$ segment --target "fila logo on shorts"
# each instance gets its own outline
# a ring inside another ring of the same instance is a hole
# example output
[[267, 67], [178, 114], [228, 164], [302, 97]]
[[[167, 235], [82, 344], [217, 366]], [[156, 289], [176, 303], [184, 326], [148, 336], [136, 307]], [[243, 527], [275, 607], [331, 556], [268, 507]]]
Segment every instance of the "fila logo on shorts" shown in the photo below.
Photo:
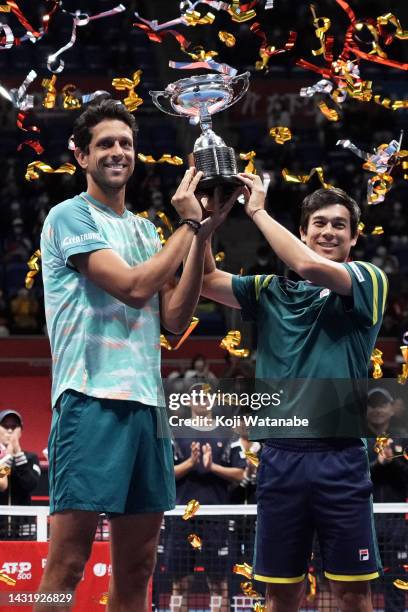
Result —
[[360, 561], [365, 561], [369, 560], [369, 550], [367, 549], [359, 549], [359, 557]]

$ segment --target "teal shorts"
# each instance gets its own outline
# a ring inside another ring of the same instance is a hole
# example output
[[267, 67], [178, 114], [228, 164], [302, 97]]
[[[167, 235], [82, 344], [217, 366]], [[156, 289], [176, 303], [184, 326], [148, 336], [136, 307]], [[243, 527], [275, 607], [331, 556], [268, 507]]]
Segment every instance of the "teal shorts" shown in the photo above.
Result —
[[75, 509], [106, 513], [111, 516], [127, 514], [161, 512], [175, 507], [175, 483], [173, 457], [170, 437], [158, 437], [157, 433], [165, 418], [165, 409], [129, 401], [93, 398], [72, 390], [67, 390], [61, 396], [54, 409], [48, 446], [49, 458], [50, 514]]

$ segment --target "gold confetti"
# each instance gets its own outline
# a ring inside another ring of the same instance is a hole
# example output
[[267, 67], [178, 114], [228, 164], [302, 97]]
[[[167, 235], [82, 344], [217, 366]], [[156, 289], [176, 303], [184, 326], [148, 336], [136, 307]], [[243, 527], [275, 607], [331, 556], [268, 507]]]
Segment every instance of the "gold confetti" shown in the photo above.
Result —
[[277, 144], [284, 144], [284, 143], [292, 138], [292, 134], [290, 129], [288, 127], [278, 126], [270, 129], [269, 132], [270, 136], [272, 136]]
[[258, 599], [262, 597], [253, 587], [253, 585], [251, 581], [247, 581], [249, 582], [244, 582], [240, 584], [242, 591], [247, 597], [256, 598]]
[[100, 598], [99, 600], [99, 604], [103, 605], [107, 605], [108, 603], [108, 593], [103, 593]]
[[[378, 174], [368, 180], [367, 185], [367, 200], [369, 205], [377, 204], [383, 201], [387, 192], [390, 190], [393, 182], [393, 179], [391, 175], [384, 173]], [[363, 167], [367, 165], [364, 163]]]
[[284, 168], [282, 171], [282, 175], [285, 181], [289, 182], [300, 183], [307, 183], [316, 172], [320, 182], [324, 188], [328, 189], [332, 188], [332, 185], [324, 181], [323, 167], [315, 167], [310, 171], [309, 175], [295, 175], [291, 173], [288, 169]]
[[200, 61], [204, 62], [210, 60], [218, 55], [218, 52], [212, 50], [206, 51], [201, 45], [197, 45], [199, 46], [194, 47], [193, 51], [190, 52], [185, 49], [181, 49], [195, 61]]
[[215, 254], [214, 258], [217, 263], [221, 263], [225, 258], [225, 252], [221, 251], [216, 254]]
[[62, 88], [63, 98], [63, 109], [74, 110], [81, 108], [81, 102], [78, 98], [73, 95], [77, 88], [74, 84], [67, 84]]
[[135, 88], [139, 85], [142, 72], [142, 70], [138, 70], [134, 72], [131, 79], [124, 77], [117, 77], [112, 80], [112, 85], [116, 90], [121, 91], [128, 91], [128, 96], [124, 98], [123, 103], [130, 112], [134, 111], [143, 103], [143, 99], [139, 97], [137, 93], [135, 92]]
[[44, 108], [51, 109], [55, 107], [57, 92], [55, 86], [56, 81], [58, 76], [54, 75], [49, 79], [42, 79], [42, 87], [45, 88], [47, 92], [43, 101], [42, 104]]
[[139, 152], [138, 159], [143, 163], [151, 164], [158, 163], [167, 163], [171, 165], [183, 165], [183, 159], [177, 156], [172, 156], [166, 153], [161, 156], [158, 160], [155, 160], [151, 154], [146, 155]]
[[190, 544], [194, 549], [198, 549], [201, 550], [202, 546], [202, 541], [200, 537], [198, 535], [194, 534], [190, 534], [187, 539]]
[[191, 499], [186, 506], [184, 513], [182, 517], [183, 520], [188, 520], [195, 516], [195, 515], [198, 511], [200, 507], [200, 503], [197, 500]]
[[232, 21], [236, 22], [241, 23], [248, 21], [256, 17], [256, 12], [252, 9], [246, 11], [242, 11], [240, 7], [240, 0], [232, 0], [231, 4], [228, 9], [228, 12], [231, 16]]
[[315, 10], [315, 7], [312, 5], [310, 6], [314, 19], [313, 23], [316, 30], [315, 33], [316, 37], [320, 40], [321, 46], [318, 50], [312, 50], [312, 54], [315, 56], [322, 55], [326, 55], [326, 48], [325, 33], [329, 30], [331, 26], [331, 22], [329, 18], [323, 17], [317, 17]]
[[376, 440], [373, 448], [375, 452], [376, 453], [380, 455], [384, 455], [386, 447], [388, 446], [391, 440], [391, 439], [388, 435], [384, 434], [381, 435], [376, 437]]
[[249, 173], [256, 174], [256, 169], [253, 161], [256, 156], [256, 152], [252, 150], [246, 153], [240, 153], [239, 156], [241, 160], [242, 160], [248, 161], [248, 163], [245, 167], [244, 171]]
[[371, 356], [370, 360], [373, 364], [373, 377], [374, 379], [378, 379], [382, 377], [383, 373], [381, 367], [383, 364], [382, 354], [383, 354], [381, 350], [375, 348]]
[[[370, 235], [382, 235], [384, 234], [384, 230], [382, 226], [375, 226], [370, 233]], [[364, 236], [366, 235], [364, 231], [365, 227], [365, 224], [361, 221], [358, 225], [358, 230], [359, 234]]]
[[11, 7], [8, 5], [0, 5], [0, 13], [9, 13], [11, 11]]
[[334, 109], [330, 109], [325, 102], [321, 101], [318, 105], [319, 108], [323, 115], [329, 120], [333, 122], [335, 122], [339, 120], [339, 116], [337, 111]]
[[40, 161], [35, 161], [28, 164], [26, 171], [25, 178], [28, 181], [39, 179], [41, 177], [35, 169], [40, 170], [45, 173], [67, 173], [72, 175], [76, 172], [76, 168], [73, 164], [69, 163], [65, 163], [56, 169], [52, 169], [52, 167], [45, 163]]
[[11, 472], [11, 468], [8, 466], [4, 465], [0, 465], [0, 478], [3, 478], [9, 476]]
[[[171, 234], [175, 231], [169, 219], [166, 214], [162, 211], [158, 211], [155, 213], [155, 217], [158, 217], [164, 224]], [[159, 237], [161, 244], [164, 245], [167, 241], [164, 235], [163, 228], [156, 226], [156, 231]], [[135, 215], [148, 219], [149, 217], [148, 211], [143, 211]]]
[[237, 348], [241, 342], [241, 332], [238, 330], [230, 330], [224, 338], [220, 341], [220, 347], [228, 351], [230, 355], [236, 356], [242, 358], [247, 358], [250, 354], [249, 349], [239, 349]]
[[245, 451], [245, 456], [248, 462], [257, 467], [259, 466], [260, 461], [256, 453], [253, 452], [249, 450]]
[[401, 26], [400, 21], [391, 13], [387, 13], [377, 18], [377, 24], [381, 26], [385, 26], [389, 23], [395, 26], [396, 30], [392, 36], [398, 38], [402, 40], [408, 40], [408, 30], [403, 30]]
[[226, 31], [219, 31], [218, 33], [218, 37], [226, 46], [230, 48], [235, 46], [236, 42], [236, 39], [234, 35]]
[[191, 323], [178, 342], [175, 347], [172, 347], [166, 337], [162, 333], [160, 336], [160, 346], [168, 350], [178, 350], [199, 323], [199, 319], [197, 317], [193, 317]]
[[398, 579], [394, 581], [393, 584], [396, 588], [403, 590], [408, 590], [408, 582], [401, 579]]
[[372, 44], [372, 50], [367, 55], [376, 55], [382, 58], [387, 58], [387, 55], [380, 46], [378, 42], [379, 40], [379, 33], [377, 28], [372, 24], [367, 21], [363, 21], [361, 22], [357, 22], [353, 25], [356, 31], [361, 32], [365, 28], [367, 28], [372, 36], [373, 39], [366, 44]]
[[408, 100], [396, 100], [392, 101], [391, 99], [386, 97], [382, 99], [380, 95], [374, 95], [374, 102], [385, 107], [385, 108], [390, 109], [394, 111], [402, 109], [408, 108]]
[[26, 275], [25, 280], [25, 287], [28, 289], [32, 289], [34, 282], [34, 277], [37, 275], [41, 268], [40, 267], [39, 259], [41, 258], [41, 252], [38, 248], [31, 256], [27, 263], [29, 270]]
[[258, 602], [254, 603], [253, 612], [266, 612], [266, 606]]
[[213, 23], [215, 19], [215, 15], [210, 12], [203, 16], [198, 11], [192, 10], [188, 10], [184, 13], [183, 17], [186, 23], [186, 25], [190, 26], [205, 25], [209, 24], [209, 25]]
[[170, 232], [171, 233], [175, 232], [174, 231], [174, 229], [169, 219], [166, 214], [162, 211], [158, 211], [157, 210], [156, 215], [164, 224]]
[[359, 101], [364, 102], [369, 102], [372, 98], [372, 81], [361, 81], [360, 83], [356, 84], [347, 83], [347, 91], [351, 97]]
[[397, 380], [398, 384], [405, 385], [408, 379], [408, 346], [405, 346], [405, 345], [400, 347], [404, 362], [402, 365], [402, 370], [400, 374], [398, 374]]
[[310, 586], [310, 590], [306, 598], [308, 602], [312, 602], [315, 598], [317, 593], [317, 581], [316, 576], [310, 573], [308, 573], [307, 578]]
[[0, 570], [0, 582], [4, 582], [6, 584], [10, 586], [15, 586], [16, 582], [16, 579], [13, 578], [5, 573], [4, 574], [4, 570]]
[[252, 566], [246, 563], [242, 564], [235, 564], [232, 569], [233, 573], [244, 576], [245, 577], [249, 580], [253, 579], [252, 578]]

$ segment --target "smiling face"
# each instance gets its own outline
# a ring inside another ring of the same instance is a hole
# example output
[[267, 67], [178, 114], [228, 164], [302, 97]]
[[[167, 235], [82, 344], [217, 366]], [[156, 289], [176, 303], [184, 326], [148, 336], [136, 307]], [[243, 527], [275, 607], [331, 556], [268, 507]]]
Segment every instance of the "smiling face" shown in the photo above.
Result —
[[124, 187], [133, 173], [135, 161], [135, 153], [133, 143], [133, 134], [131, 128], [121, 120], [115, 119], [105, 119], [90, 129], [92, 136], [87, 153], [77, 148], [75, 152], [76, 159], [87, 175], [88, 185], [94, 183], [104, 192], [119, 191]]
[[333, 261], [339, 262], [343, 262], [347, 261], [351, 248], [357, 243], [357, 236], [352, 237], [351, 233], [350, 216], [349, 210], [343, 204], [332, 204], [317, 210], [310, 215], [306, 232], [300, 227], [301, 239], [307, 246], [320, 255]]

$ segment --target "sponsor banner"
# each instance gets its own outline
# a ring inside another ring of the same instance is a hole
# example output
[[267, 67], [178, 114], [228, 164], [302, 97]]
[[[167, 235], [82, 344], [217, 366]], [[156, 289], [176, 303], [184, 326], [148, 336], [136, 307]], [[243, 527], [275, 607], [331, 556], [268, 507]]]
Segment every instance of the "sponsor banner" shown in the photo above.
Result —
[[[33, 542], [1, 541], [0, 571], [16, 581], [13, 587], [0, 580], [0, 594], [4, 602], [4, 593], [35, 592], [38, 588], [46, 563], [48, 548], [48, 542]], [[100, 602], [102, 596], [107, 593], [109, 581], [112, 570], [110, 562], [109, 542], [94, 542], [91, 556], [86, 566], [83, 577], [75, 594], [74, 611], [100, 612], [106, 608]], [[22, 611], [32, 610], [32, 606], [24, 606], [20, 604], [17, 608]]]

